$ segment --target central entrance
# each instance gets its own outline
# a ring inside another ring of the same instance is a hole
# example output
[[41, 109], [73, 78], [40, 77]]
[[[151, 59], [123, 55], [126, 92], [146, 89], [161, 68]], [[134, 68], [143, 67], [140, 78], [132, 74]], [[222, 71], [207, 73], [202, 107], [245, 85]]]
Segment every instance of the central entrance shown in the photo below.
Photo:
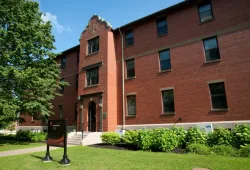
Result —
[[96, 132], [96, 103], [93, 101], [92, 100], [89, 104], [88, 111], [88, 131], [91, 132]]

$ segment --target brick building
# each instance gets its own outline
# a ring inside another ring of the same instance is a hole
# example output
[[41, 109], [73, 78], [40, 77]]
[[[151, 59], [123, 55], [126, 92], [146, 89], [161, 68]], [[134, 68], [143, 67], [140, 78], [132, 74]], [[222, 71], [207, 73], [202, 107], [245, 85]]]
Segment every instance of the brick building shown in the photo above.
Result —
[[[69, 128], [87, 131], [111, 131], [117, 129], [132, 129], [156, 127], [168, 127], [174, 124], [188, 127], [205, 123], [213, 124], [214, 128], [221, 126], [231, 128], [237, 123], [250, 123], [250, 9], [250, 0], [235, 1], [231, 0], [213, 0], [209, 1], [199, 0], [187, 0], [115, 29], [105, 20], [96, 15], [90, 18], [85, 30], [81, 33], [80, 44], [63, 52], [57, 59], [62, 68], [61, 81], [67, 81], [71, 85], [61, 90], [63, 97], [57, 97], [53, 102], [55, 115], [50, 119], [64, 118], [68, 119]], [[34, 128], [43, 127], [39, 121], [27, 119], [27, 123], [21, 124], [20, 128], [30, 127]]]

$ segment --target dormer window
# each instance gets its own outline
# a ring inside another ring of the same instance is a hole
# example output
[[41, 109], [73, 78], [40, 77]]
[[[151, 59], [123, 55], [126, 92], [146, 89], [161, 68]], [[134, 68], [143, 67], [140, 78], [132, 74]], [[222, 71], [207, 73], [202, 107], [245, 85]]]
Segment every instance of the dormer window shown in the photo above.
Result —
[[99, 52], [99, 37], [95, 37], [95, 38], [88, 40], [88, 53], [89, 55], [94, 53]]

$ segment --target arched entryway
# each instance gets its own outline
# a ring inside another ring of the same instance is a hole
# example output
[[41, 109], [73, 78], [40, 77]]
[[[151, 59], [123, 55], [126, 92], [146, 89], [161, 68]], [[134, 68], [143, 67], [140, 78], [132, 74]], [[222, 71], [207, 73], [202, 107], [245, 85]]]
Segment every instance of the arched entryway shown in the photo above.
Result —
[[89, 104], [88, 111], [88, 131], [91, 132], [96, 132], [96, 103], [93, 101], [92, 100]]

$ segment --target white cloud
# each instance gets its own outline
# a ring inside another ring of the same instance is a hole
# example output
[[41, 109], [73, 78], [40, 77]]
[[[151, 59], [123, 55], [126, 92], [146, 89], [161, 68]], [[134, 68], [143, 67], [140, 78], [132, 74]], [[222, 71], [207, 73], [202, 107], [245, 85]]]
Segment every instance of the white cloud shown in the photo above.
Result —
[[42, 15], [41, 17], [44, 22], [46, 22], [50, 21], [52, 25], [57, 31], [59, 34], [63, 32], [64, 31], [66, 31], [71, 32], [71, 31], [70, 27], [65, 28], [63, 25], [59, 24], [59, 23], [57, 19], [56, 15], [50, 14], [52, 13], [47, 12], [47, 13]]

